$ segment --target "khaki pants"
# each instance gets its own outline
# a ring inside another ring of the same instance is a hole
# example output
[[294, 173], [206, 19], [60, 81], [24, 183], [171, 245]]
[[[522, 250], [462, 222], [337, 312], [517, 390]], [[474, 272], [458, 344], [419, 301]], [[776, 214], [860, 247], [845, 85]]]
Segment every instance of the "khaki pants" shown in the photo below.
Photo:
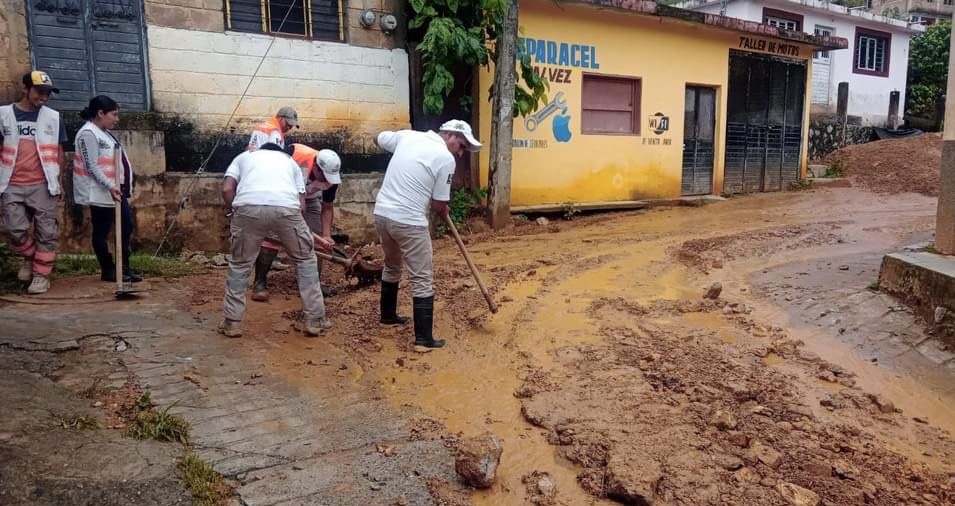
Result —
[[270, 206], [241, 206], [236, 209], [231, 221], [231, 256], [224, 301], [224, 315], [227, 320], [241, 321], [245, 311], [245, 293], [251, 271], [262, 242], [271, 232], [275, 235], [290, 257], [296, 264], [298, 285], [306, 319], [311, 322], [325, 317], [325, 308], [318, 274], [313, 239], [299, 209]]
[[376, 229], [380, 237], [385, 256], [382, 277], [382, 282], [399, 282], [403, 264], [407, 267], [412, 288], [413, 297], [418, 298], [430, 297], [434, 295], [433, 284], [433, 267], [432, 258], [433, 252], [429, 228], [425, 226], [417, 226], [402, 224], [380, 216], [375, 216]]
[[[3, 226], [15, 251], [22, 257], [33, 260], [33, 273], [44, 276], [49, 276], [53, 269], [58, 241], [57, 197], [50, 195], [47, 185], [43, 184], [26, 186], [9, 186], [0, 198], [2, 202], [2, 216]], [[29, 233], [32, 224], [34, 233]]]
[[[321, 216], [322, 205], [320, 197], [306, 200], [306, 209], [304, 215], [305, 221], [310, 231], [320, 235], [322, 231]], [[277, 251], [281, 251], [281, 245], [276, 233], [270, 233], [262, 243], [262, 248], [271, 249]], [[322, 270], [322, 260], [318, 258], [318, 270], [320, 274]]]

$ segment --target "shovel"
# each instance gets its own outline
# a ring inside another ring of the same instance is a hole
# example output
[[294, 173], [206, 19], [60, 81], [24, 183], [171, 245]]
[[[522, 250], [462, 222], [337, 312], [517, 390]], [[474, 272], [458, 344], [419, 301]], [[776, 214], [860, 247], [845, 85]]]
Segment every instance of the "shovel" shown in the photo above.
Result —
[[465, 260], [487, 303], [489, 308], [492, 313], [497, 313], [498, 308], [485, 286], [476, 266], [474, 264], [469, 253], [464, 244], [450, 216], [446, 216], [445, 220]]
[[[133, 287], [132, 283], [125, 282], [123, 274], [124, 270], [122, 220], [122, 209], [121, 200], [114, 204], [115, 216], [115, 256], [116, 278], [117, 288], [115, 293], [116, 299], [133, 298], [140, 290]], [[114, 167], [116, 178], [121, 188], [123, 180], [124, 172], [122, 146], [117, 143], [114, 149]]]

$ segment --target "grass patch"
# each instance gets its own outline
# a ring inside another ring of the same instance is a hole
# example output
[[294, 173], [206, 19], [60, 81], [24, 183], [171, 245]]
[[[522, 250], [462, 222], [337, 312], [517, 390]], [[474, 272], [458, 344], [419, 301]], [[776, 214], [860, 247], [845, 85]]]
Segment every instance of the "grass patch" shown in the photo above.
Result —
[[845, 163], [841, 160], [834, 160], [827, 168], [824, 177], [827, 178], [840, 178], [844, 176], [845, 172]]
[[[149, 439], [170, 442], [178, 442], [184, 445], [188, 445], [190, 427], [187, 421], [180, 416], [169, 414], [169, 410], [176, 404], [174, 403], [158, 411], [152, 408], [148, 396], [145, 402], [149, 402], [150, 408], [138, 411], [132, 424], [128, 430], [129, 435], [138, 439]], [[143, 397], [137, 400], [137, 410]]]
[[57, 425], [65, 429], [72, 430], [93, 430], [98, 428], [99, 424], [95, 418], [90, 416], [84, 415], [69, 414], [51, 413], [51, 417]]
[[215, 472], [211, 466], [193, 453], [189, 452], [182, 456], [178, 462], [178, 468], [183, 474], [184, 480], [193, 497], [195, 506], [219, 506], [225, 504], [226, 499], [232, 494], [229, 488], [219, 473]]
[[[148, 277], [179, 277], [191, 274], [196, 266], [184, 259], [177, 257], [154, 256], [146, 254], [133, 254], [130, 259], [131, 269]], [[101, 270], [95, 256], [83, 254], [63, 254], [57, 256], [55, 271], [57, 277], [67, 277], [98, 274]]]

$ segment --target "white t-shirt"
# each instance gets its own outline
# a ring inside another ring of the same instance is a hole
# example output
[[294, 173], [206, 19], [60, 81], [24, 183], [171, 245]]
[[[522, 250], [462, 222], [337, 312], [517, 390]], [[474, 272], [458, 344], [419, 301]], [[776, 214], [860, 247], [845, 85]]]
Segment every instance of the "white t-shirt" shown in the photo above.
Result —
[[301, 169], [286, 153], [270, 150], [257, 150], [250, 152], [243, 152], [234, 159], [225, 173], [226, 177], [233, 177], [238, 183], [233, 208], [248, 205], [263, 205], [301, 209], [299, 196], [305, 193], [305, 185]]
[[434, 131], [422, 132], [410, 130], [395, 131], [386, 131], [378, 134], [377, 143], [381, 148], [394, 153], [388, 165], [382, 186], [377, 195], [374, 214], [403, 224], [421, 226], [428, 226], [427, 215], [431, 200], [449, 201], [452, 179], [456, 163], [454, 157], [447, 148], [445, 141]]

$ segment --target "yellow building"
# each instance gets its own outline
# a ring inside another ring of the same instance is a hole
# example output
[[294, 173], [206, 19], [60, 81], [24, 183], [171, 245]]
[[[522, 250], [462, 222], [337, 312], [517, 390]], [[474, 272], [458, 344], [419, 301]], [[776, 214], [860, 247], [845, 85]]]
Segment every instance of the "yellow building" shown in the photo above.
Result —
[[[549, 82], [548, 101], [532, 116], [514, 119], [511, 205], [516, 208], [542, 208], [571, 202], [608, 204], [696, 195], [781, 190], [804, 175], [807, 163], [808, 95], [813, 50], [846, 48], [846, 39], [812, 36], [743, 20], [676, 9], [641, 0], [521, 1], [519, 53], [528, 55], [536, 69]], [[481, 106], [477, 120], [482, 140], [490, 139], [490, 103], [487, 96], [494, 69], [482, 71], [480, 78]], [[481, 182], [487, 184], [489, 149], [480, 154]]]

